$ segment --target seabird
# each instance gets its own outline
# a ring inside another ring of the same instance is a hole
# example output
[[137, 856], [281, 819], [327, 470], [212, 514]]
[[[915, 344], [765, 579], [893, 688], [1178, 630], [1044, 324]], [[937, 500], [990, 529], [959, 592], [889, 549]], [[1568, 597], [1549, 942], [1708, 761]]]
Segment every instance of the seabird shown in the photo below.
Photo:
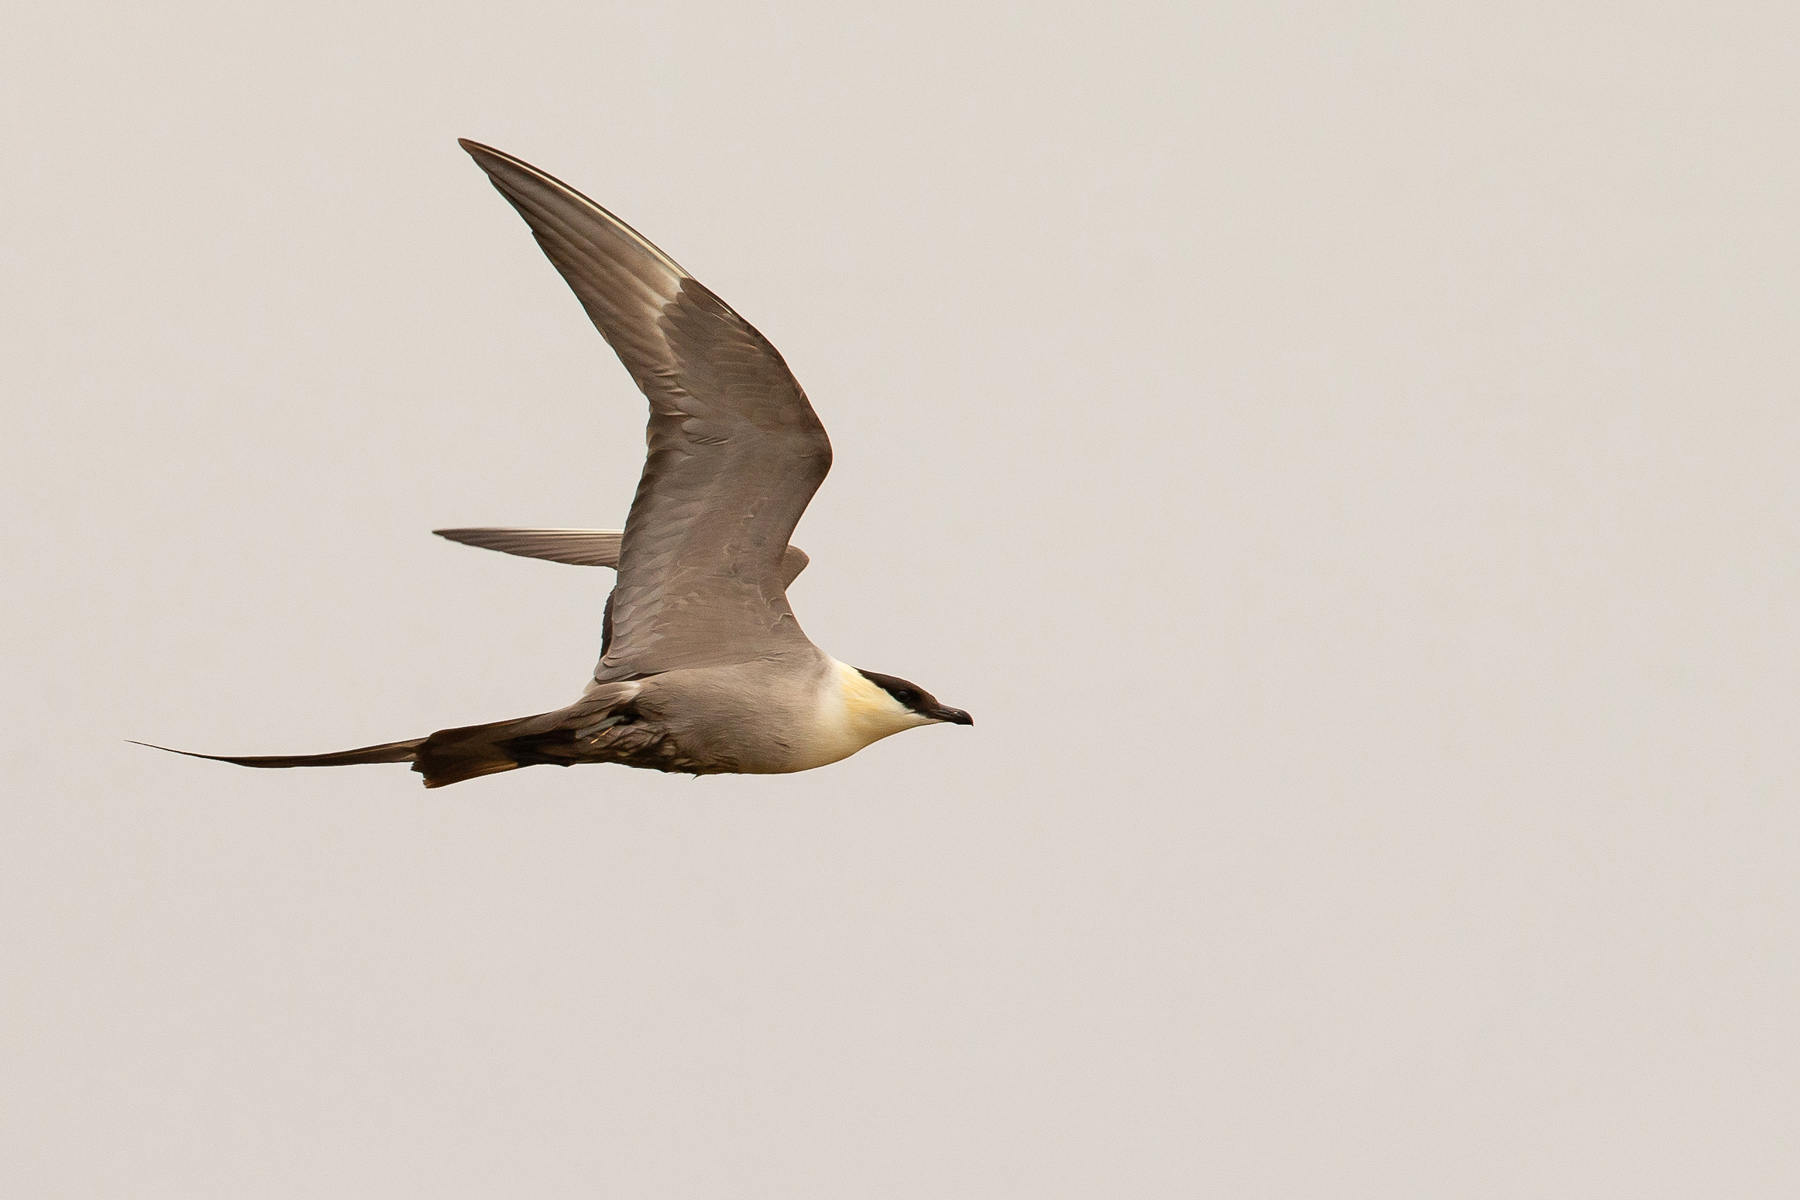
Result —
[[522, 160], [466, 139], [461, 144], [520, 215], [649, 401], [647, 460], [623, 530], [461, 529], [435, 531], [455, 541], [525, 556], [617, 569], [617, 580], [604, 609], [601, 656], [579, 700], [556, 711], [335, 753], [294, 756], [193, 756], [266, 769], [409, 761], [430, 788], [537, 764], [609, 763], [691, 774], [792, 772], [825, 766], [904, 729], [939, 723], [972, 725], [971, 717], [904, 679], [848, 666], [820, 650], [801, 632], [785, 591], [809, 560], [787, 540], [832, 463], [826, 432], [780, 354], [757, 330], [648, 240], [579, 192]]

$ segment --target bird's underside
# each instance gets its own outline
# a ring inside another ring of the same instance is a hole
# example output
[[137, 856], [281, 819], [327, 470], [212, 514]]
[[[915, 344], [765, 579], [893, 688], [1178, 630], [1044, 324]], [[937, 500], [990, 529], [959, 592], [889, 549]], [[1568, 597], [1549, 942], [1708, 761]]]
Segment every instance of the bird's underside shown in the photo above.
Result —
[[437, 531], [452, 540], [523, 556], [614, 568], [619, 575], [602, 612], [601, 656], [581, 697], [568, 706], [532, 716], [435, 732], [424, 737], [314, 756], [195, 756], [265, 769], [409, 762], [430, 788], [528, 765], [603, 762], [694, 774], [792, 772], [836, 761], [882, 737], [923, 723], [973, 723], [907, 681], [847, 667], [808, 641], [788, 604], [786, 590], [808, 561], [787, 539], [831, 465], [830, 441], [806, 397], [777, 350], [725, 303], [630, 227], [567, 185], [508, 155], [465, 140], [462, 145], [518, 213], [649, 401], [646, 462], [624, 530], [460, 529]]

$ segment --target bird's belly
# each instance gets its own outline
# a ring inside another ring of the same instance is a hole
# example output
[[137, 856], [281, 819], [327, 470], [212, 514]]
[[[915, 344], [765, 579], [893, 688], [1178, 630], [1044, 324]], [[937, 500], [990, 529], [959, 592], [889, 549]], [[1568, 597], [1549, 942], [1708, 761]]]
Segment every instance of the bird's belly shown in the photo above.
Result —
[[721, 764], [720, 769], [745, 774], [775, 774], [799, 772], [835, 763], [855, 753], [877, 739], [857, 736], [850, 730], [830, 725], [796, 725], [778, 729], [766, 726], [753, 736], [731, 736], [726, 744], [716, 744], [712, 750], [696, 757]]

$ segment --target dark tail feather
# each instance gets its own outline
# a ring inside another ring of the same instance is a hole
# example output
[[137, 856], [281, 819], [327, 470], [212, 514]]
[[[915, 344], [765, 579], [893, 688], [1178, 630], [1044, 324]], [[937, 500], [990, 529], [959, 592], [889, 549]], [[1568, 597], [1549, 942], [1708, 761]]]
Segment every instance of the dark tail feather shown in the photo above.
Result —
[[333, 766], [414, 761], [416, 751], [427, 739], [421, 738], [325, 754], [290, 756], [226, 756], [202, 754], [139, 742], [132, 743], [188, 756], [259, 768], [279, 768]]
[[429, 789], [534, 764], [569, 765], [578, 759], [573, 755], [574, 730], [567, 722], [569, 710], [559, 711], [482, 725], [441, 730], [427, 737], [325, 754], [290, 756], [227, 756], [202, 754], [137, 742], [133, 743], [184, 755], [256, 768], [338, 766], [371, 763], [411, 762]]
[[539, 764], [571, 765], [575, 759], [567, 752], [559, 753], [559, 748], [572, 747], [575, 732], [565, 724], [567, 709], [483, 725], [441, 730], [414, 744], [413, 770], [423, 775], [426, 788], [435, 788], [481, 776]]

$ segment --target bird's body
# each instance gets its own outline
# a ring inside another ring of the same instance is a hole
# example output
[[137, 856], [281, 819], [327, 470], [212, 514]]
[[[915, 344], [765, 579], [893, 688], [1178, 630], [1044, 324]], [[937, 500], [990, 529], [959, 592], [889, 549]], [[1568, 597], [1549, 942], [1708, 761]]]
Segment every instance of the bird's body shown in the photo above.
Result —
[[800, 660], [758, 660], [730, 666], [670, 671], [626, 684], [593, 684], [590, 695], [621, 695], [636, 719], [609, 726], [577, 745], [605, 761], [615, 761], [623, 751], [632, 754], [632, 764], [699, 773], [772, 774], [806, 770], [836, 762], [889, 735], [933, 721], [903, 705], [859, 671], [816, 650]]
[[516, 159], [465, 140], [464, 147], [521, 215], [651, 403], [646, 466], [624, 530], [444, 530], [454, 540], [533, 557], [616, 568], [620, 577], [604, 609], [601, 658], [579, 700], [551, 712], [333, 754], [253, 757], [200, 755], [249, 766], [282, 767], [409, 761], [431, 787], [528, 765], [603, 762], [694, 774], [794, 772], [834, 763], [882, 738], [919, 725], [972, 720], [903, 680], [846, 666], [810, 643], [789, 608], [785, 590], [808, 561], [787, 539], [831, 464], [831, 446], [804, 393], [773, 346], [722, 301], [629, 227], [566, 185]]

